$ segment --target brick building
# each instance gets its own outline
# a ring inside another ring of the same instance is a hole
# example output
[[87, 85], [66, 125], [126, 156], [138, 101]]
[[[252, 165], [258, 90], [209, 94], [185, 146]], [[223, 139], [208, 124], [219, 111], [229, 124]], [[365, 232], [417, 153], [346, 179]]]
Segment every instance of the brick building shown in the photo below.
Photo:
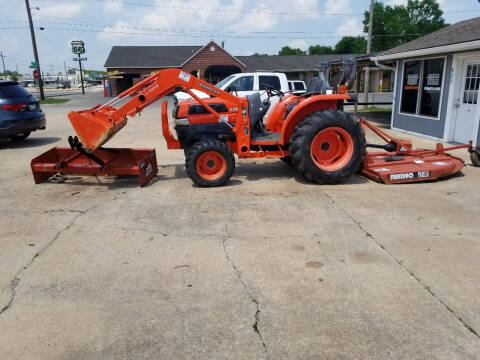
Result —
[[204, 80], [215, 84], [232, 73], [265, 71], [270, 72], [284, 72], [289, 80], [304, 80], [307, 84], [317, 71], [319, 62], [331, 61], [337, 59], [340, 55], [330, 55], [264, 56], [233, 56], [215, 42], [211, 41], [205, 46], [113, 46], [105, 64], [107, 72], [105, 79], [105, 96], [115, 96], [148, 76], [157, 70], [164, 68], [180, 68], [193, 74]]

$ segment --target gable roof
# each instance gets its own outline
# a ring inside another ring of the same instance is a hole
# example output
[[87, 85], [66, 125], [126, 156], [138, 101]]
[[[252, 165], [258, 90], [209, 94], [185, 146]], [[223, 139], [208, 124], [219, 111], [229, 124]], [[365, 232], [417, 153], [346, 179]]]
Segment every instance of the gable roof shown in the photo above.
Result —
[[326, 61], [328, 62], [338, 58], [340, 56], [334, 54], [332, 55], [291, 55], [287, 56], [273, 55], [267, 55], [237, 56], [237, 58], [246, 65], [247, 71], [293, 71], [318, 70], [318, 66], [320, 62]]
[[[471, 19], [459, 22], [414, 40], [383, 52], [373, 57], [373, 59], [382, 60], [399, 58], [404, 57], [408, 57], [408, 53], [411, 52], [422, 50], [426, 53], [430, 51], [432, 53], [436, 53], [435, 48], [444, 48], [444, 50], [450, 49], [454, 52], [456, 47], [466, 48], [467, 44], [473, 42], [480, 41], [480, 17]], [[473, 43], [474, 47], [480, 48], [480, 44]]]
[[202, 47], [191, 56], [182, 63], [181, 66], [185, 65], [185, 64], [193, 58], [204, 49], [213, 45], [214, 46], [221, 51], [225, 52], [228, 55], [245, 67], [246, 67], [246, 65], [236, 57], [232, 55], [225, 49], [221, 47], [212, 40], [204, 46]]
[[105, 63], [104, 67], [109, 68], [151, 68], [174, 67], [179, 67], [188, 59], [198, 52], [203, 46], [113, 46]]

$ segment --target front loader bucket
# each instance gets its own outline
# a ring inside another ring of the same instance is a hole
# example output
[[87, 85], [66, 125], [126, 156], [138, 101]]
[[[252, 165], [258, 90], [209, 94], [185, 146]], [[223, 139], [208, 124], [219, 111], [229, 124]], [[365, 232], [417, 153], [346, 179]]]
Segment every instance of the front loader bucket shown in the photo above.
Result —
[[125, 175], [138, 176], [140, 186], [144, 186], [155, 177], [158, 171], [155, 150], [150, 149], [108, 148], [100, 148], [90, 154], [77, 151], [79, 150], [66, 147], [55, 147], [38, 156], [31, 161], [31, 168], [35, 183], [38, 184], [45, 181], [56, 174], [88, 176], [89, 175], [101, 175], [106, 176]]
[[67, 115], [79, 139], [87, 153], [91, 153], [105, 143], [117, 133], [122, 128], [126, 125], [127, 121], [126, 115], [122, 121], [113, 121], [109, 115], [112, 111], [116, 111], [116, 109], [108, 106], [98, 109], [102, 105], [98, 105], [90, 110], [76, 111], [72, 111]]

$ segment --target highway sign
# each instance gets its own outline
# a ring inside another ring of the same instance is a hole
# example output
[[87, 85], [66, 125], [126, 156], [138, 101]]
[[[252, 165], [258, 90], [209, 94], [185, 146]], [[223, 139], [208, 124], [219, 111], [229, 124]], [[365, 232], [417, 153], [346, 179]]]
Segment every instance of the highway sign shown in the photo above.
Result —
[[81, 54], [85, 53], [85, 46], [83, 41], [82, 41], [75, 40], [71, 42], [72, 48], [72, 52], [75, 54]]

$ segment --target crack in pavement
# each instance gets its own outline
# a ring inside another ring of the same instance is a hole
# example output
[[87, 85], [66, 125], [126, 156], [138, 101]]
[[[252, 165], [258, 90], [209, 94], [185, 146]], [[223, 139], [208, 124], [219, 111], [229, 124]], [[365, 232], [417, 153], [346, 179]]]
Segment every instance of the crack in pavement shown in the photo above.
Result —
[[253, 329], [258, 336], [261, 342], [264, 349], [264, 355], [265, 359], [268, 359], [268, 354], [267, 347], [262, 334], [259, 328], [261, 310], [260, 312], [260, 305], [258, 301], [248, 289], [242, 277], [241, 276], [241, 272], [235, 264], [231, 259], [226, 248], [226, 242], [232, 237], [228, 229], [228, 222], [225, 227], [226, 235], [222, 240], [224, 253], [226, 260], [230, 263], [243, 287], [245, 292], [252, 301], [256, 305], [255, 320], [254, 324], [252, 326]]
[[21, 279], [20, 275], [26, 270], [35, 262], [36, 258], [45, 252], [49, 247], [53, 245], [56, 241], [62, 234], [73, 226], [78, 218], [84, 215], [95, 207], [93, 207], [84, 211], [60, 210], [61, 211], [66, 211], [73, 212], [77, 213], [67, 225], [63, 229], [59, 230], [49, 242], [37, 252], [34, 255], [27, 264], [22, 267], [15, 275], [9, 286], [11, 295], [9, 300], [7, 304], [0, 310], [0, 315], [7, 311], [12, 306], [16, 296], [16, 289], [19, 284]]
[[52, 209], [50, 210], [46, 210], [42, 212], [45, 213], [50, 213], [65, 212], [76, 213], [83, 214], [87, 213], [90, 209], [85, 210], [81, 210], [65, 209]]
[[331, 196], [327, 194], [324, 190], [320, 189], [320, 192], [330, 201], [332, 205], [338, 209], [352, 221], [366, 236], [370, 238], [404, 270], [411, 276], [432, 296], [448, 311], [455, 316], [455, 317], [465, 328], [479, 339], [480, 339], [480, 336], [478, 332], [462, 318], [447, 304], [427, 285], [414, 273], [400, 260], [395, 257], [393, 253], [386, 249], [384, 245], [382, 244], [374, 237], [363, 227], [359, 221], [358, 221], [350, 214], [338, 204], [335, 201]]

